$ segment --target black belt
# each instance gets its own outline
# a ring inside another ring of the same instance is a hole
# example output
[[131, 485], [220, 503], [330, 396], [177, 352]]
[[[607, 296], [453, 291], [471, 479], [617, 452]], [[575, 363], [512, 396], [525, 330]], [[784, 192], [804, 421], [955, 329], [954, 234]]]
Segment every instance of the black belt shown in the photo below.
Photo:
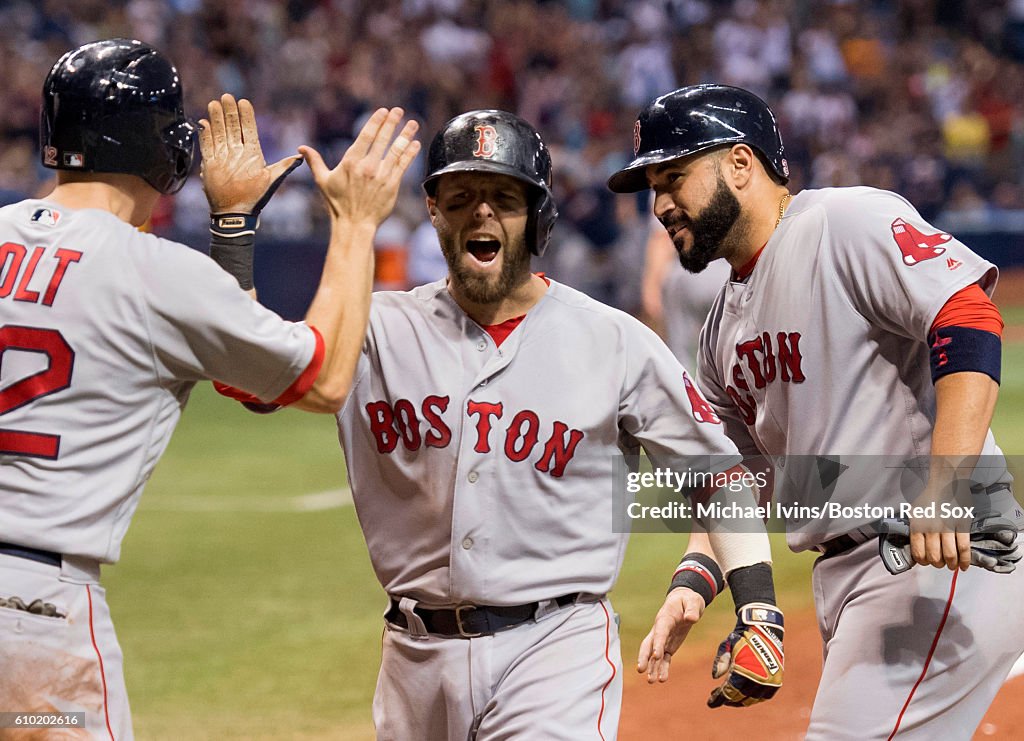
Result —
[[819, 544], [813, 547], [821, 554], [822, 559], [829, 558], [843, 554], [864, 543], [877, 538], [878, 534], [862, 536], [860, 539], [854, 537], [849, 534], [843, 534]]
[[[429, 633], [445, 637], [456, 637], [469, 638], [491, 634], [515, 627], [534, 618], [539, 607], [539, 601], [529, 604], [510, 606], [487, 606], [463, 605], [453, 609], [434, 610], [416, 607], [413, 612], [423, 621], [424, 626]], [[390, 607], [384, 618], [389, 622], [404, 629], [409, 629], [407, 617], [400, 609], [397, 601], [392, 598]], [[553, 600], [559, 607], [564, 607], [576, 601], [581, 593], [574, 593], [558, 597]]]
[[49, 551], [0, 542], [0, 554], [19, 557], [60, 568], [62, 564], [62, 558], [61, 554]]

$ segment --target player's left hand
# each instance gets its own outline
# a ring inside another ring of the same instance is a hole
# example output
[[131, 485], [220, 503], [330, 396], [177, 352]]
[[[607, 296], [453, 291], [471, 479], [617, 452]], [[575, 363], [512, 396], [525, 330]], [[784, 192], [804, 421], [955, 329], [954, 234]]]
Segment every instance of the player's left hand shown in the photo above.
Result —
[[[998, 573], [1012, 573], [1024, 555], [1019, 550], [1016, 542], [1018, 531], [1015, 522], [997, 515], [988, 515], [973, 520], [968, 535], [970, 565]], [[899, 574], [908, 570], [918, 563], [911, 555], [911, 526], [905, 519], [884, 519], [881, 523], [879, 550], [883, 563], [892, 574]]]
[[249, 100], [236, 101], [232, 95], [224, 93], [219, 100], [211, 101], [208, 106], [209, 119], [200, 120], [199, 142], [202, 155], [201, 176], [212, 215], [229, 213], [257, 215], [289, 173], [301, 164], [303, 158], [298, 155], [289, 156], [271, 165], [266, 165], [259, 140], [254, 110]]
[[689, 588], [679, 587], [669, 593], [657, 614], [652, 628], [641, 644], [638, 657], [637, 673], [647, 673], [647, 680], [649, 684], [668, 681], [671, 658], [684, 641], [690, 630], [700, 620], [705, 608], [704, 598]]
[[[910, 557], [917, 564], [942, 568], [967, 570], [971, 562], [970, 519], [940, 518], [937, 513], [939, 503], [951, 498], [952, 487], [940, 488], [936, 486], [929, 486], [925, 493], [915, 501], [917, 511], [930, 516], [913, 516], [909, 517], [910, 533]], [[945, 492], [945, 497], [935, 494], [935, 491]]]
[[756, 704], [771, 699], [782, 685], [784, 668], [783, 638], [784, 634], [784, 621], [782, 612], [775, 606], [763, 603], [750, 603], [739, 608], [737, 623], [732, 632], [719, 646], [712, 672], [714, 679], [725, 677], [724, 683], [712, 691], [707, 703], [712, 709], [723, 705], [740, 707]]
[[931, 527], [919, 520], [912, 520], [910, 537], [911, 555], [914, 562], [920, 565], [929, 565], [939, 568], [958, 569], [965, 570], [971, 565], [971, 545], [969, 532], [940, 529], [940, 527]]

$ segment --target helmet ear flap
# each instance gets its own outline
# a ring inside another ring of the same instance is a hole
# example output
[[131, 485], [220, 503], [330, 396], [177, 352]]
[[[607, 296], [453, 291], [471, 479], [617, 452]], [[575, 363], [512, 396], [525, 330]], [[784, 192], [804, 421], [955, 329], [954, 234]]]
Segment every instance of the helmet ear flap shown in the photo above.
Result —
[[550, 241], [551, 233], [558, 216], [558, 211], [553, 198], [549, 190], [543, 189], [531, 210], [526, 227], [530, 252], [538, 257], [543, 255]]

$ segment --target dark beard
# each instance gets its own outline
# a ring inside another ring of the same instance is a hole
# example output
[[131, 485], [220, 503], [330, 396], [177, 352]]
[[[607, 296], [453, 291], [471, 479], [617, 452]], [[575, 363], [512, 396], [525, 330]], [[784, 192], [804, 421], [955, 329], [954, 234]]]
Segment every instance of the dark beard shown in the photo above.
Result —
[[[688, 271], [695, 274], [703, 271], [709, 263], [721, 255], [720, 250], [726, 238], [741, 215], [741, 207], [738, 200], [728, 187], [719, 172], [716, 189], [709, 203], [689, 225], [693, 238], [693, 245], [687, 253], [677, 249], [681, 265]], [[681, 218], [671, 218], [662, 222], [666, 227], [670, 227], [681, 221]]]
[[460, 262], [461, 253], [450, 234], [439, 231], [438, 236], [442, 251], [448, 266], [450, 279], [467, 299], [476, 304], [491, 304], [500, 301], [508, 296], [529, 277], [530, 254], [525, 244], [525, 235], [521, 235], [511, 243], [503, 246], [501, 250], [503, 261], [501, 270], [497, 276], [483, 276], [473, 272]]

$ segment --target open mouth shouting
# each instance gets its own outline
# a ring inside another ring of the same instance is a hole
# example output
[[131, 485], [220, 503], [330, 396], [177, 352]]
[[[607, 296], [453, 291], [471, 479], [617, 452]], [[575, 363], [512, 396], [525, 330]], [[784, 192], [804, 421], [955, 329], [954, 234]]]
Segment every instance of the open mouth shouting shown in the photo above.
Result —
[[477, 237], [469, 239], [466, 244], [466, 249], [468, 253], [478, 263], [485, 266], [492, 264], [496, 258], [501, 248], [500, 241], [492, 237], [482, 235]]

